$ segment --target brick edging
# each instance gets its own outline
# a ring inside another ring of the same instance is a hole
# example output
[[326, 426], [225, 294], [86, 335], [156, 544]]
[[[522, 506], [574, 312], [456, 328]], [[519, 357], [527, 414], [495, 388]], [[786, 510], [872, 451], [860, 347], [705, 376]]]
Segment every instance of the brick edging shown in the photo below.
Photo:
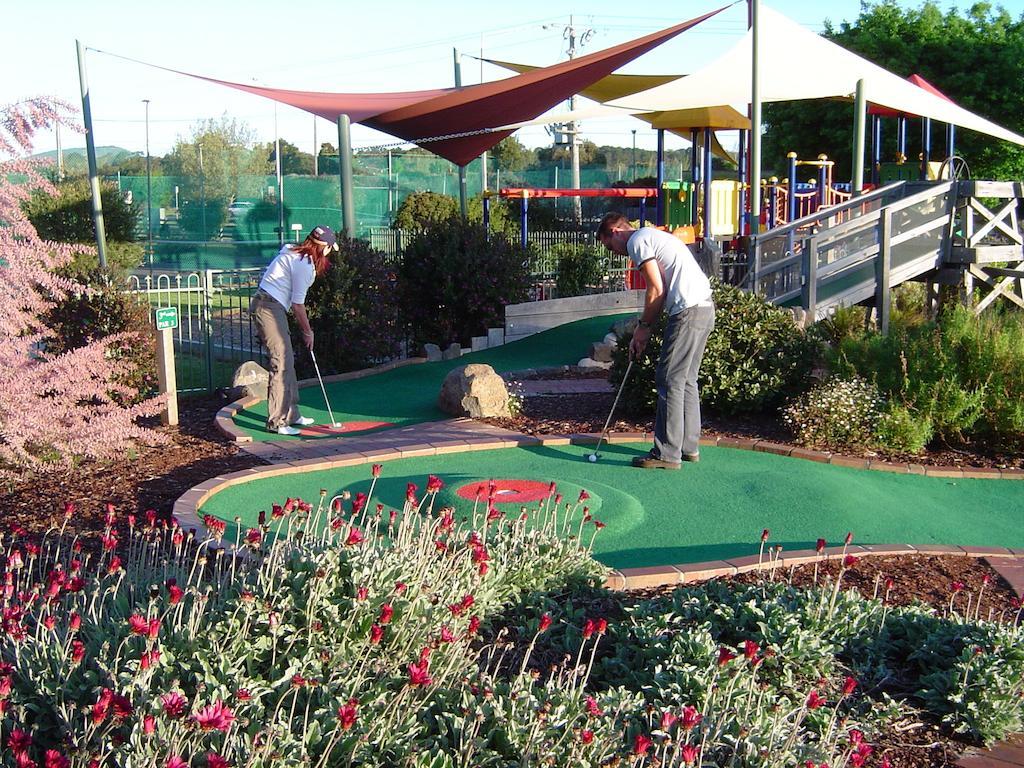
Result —
[[[253, 443], [253, 437], [241, 429], [234, 423], [234, 415], [262, 401], [262, 399], [246, 396], [230, 403], [219, 409], [214, 419], [216, 430], [235, 443]], [[323, 378], [325, 384], [359, 379], [407, 366], [428, 362], [426, 357], [414, 357], [383, 364], [379, 366], [338, 374], [330, 375]], [[297, 381], [299, 389], [319, 385], [319, 381], [314, 378]]]
[[[819, 562], [833, 561], [844, 553], [844, 547], [827, 547], [820, 555], [814, 550], [798, 550], [773, 558], [767, 552], [762, 558], [752, 555], [706, 562], [632, 568], [610, 569], [604, 583], [607, 589], [624, 590], [690, 584], [724, 576], [731, 576], [754, 571], [768, 571]], [[926, 555], [940, 555], [985, 558], [1008, 558], [1024, 556], [1024, 549], [988, 547], [939, 545], [889, 544], [851, 545], [845, 549], [845, 553], [856, 557]]]

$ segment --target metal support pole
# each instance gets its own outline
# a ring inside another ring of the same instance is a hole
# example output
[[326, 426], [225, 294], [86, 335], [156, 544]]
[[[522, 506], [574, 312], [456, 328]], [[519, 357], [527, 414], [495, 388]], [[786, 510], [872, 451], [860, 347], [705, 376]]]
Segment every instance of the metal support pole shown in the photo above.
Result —
[[665, 179], [665, 134], [664, 129], [657, 129], [657, 180], [656, 184], [658, 192], [658, 198], [656, 201], [656, 225], [660, 226], [664, 224], [664, 208], [663, 201], [666, 196], [663, 187]]
[[712, 154], [711, 147], [712, 131], [705, 127], [704, 132], [703, 167], [703, 214], [702, 237], [711, 239], [712, 185]]
[[955, 148], [956, 126], [953, 124], [948, 124], [946, 131], [946, 153], [948, 159], [955, 155]]
[[[466, 168], [464, 165], [458, 165], [459, 194], [460, 210], [463, 221], [468, 219], [468, 212]], [[454, 83], [456, 88], [460, 88], [462, 84], [461, 73], [461, 66], [457, 49], [453, 47]]]
[[149, 109], [150, 99], [144, 99], [145, 109], [145, 140], [146, 162], [147, 188], [147, 231], [148, 260], [151, 266], [154, 260], [152, 214], [152, 180], [151, 157], [149, 143]]
[[778, 178], [773, 176], [768, 179], [768, 209], [767, 214], [768, 228], [773, 229], [777, 224], [776, 218], [778, 189]]
[[91, 111], [91, 101], [87, 77], [85, 54], [85, 49], [81, 42], [76, 40], [81, 95], [83, 107], [83, 117], [86, 141], [88, 168], [92, 201], [92, 215], [94, 224], [100, 270], [107, 268], [107, 254], [104, 221], [102, 207], [100, 183], [98, 176], [94, 134]]
[[754, 194], [751, 203], [751, 233], [757, 235], [760, 231], [760, 215], [761, 203], [759, 194], [761, 178], [761, 132], [762, 110], [759, 75], [759, 26], [760, 0], [750, 0], [751, 38], [752, 54], [751, 103], [751, 189]]
[[817, 157], [819, 161], [817, 183], [818, 181], [818, 207], [821, 208], [828, 205], [827, 186], [828, 186], [827, 163], [828, 158], [826, 154], [821, 154]]
[[789, 152], [787, 155], [787, 177], [788, 189], [787, 212], [787, 223], [790, 223], [797, 218], [797, 207], [796, 188], [797, 178], [796, 174], [797, 162], [797, 152]]
[[485, 189], [482, 200], [482, 208], [483, 226], [488, 236], [490, 232], [490, 198]]
[[879, 329], [883, 334], [887, 334], [891, 310], [891, 297], [890, 288], [892, 212], [884, 209], [880, 220], [879, 247], [878, 261], [876, 263], [876, 283], [875, 306], [878, 317]]
[[748, 132], [740, 128], [737, 158], [738, 178], [738, 209], [737, 234], [742, 238], [747, 232], [747, 180], [747, 146]]
[[640, 227], [646, 226], [646, 204], [648, 198], [644, 197], [639, 199], [639, 223]]
[[275, 102], [274, 118], [275, 136], [275, 168], [277, 185], [278, 221], [279, 245], [283, 246], [285, 238], [284, 196], [280, 141], [277, 117], [277, 107]]
[[313, 175], [318, 177], [318, 162], [319, 148], [317, 142], [317, 116], [313, 114]]
[[351, 129], [350, 117], [346, 114], [342, 114], [338, 116], [339, 158], [339, 176], [341, 196], [342, 218], [342, 229], [350, 239], [355, 237], [355, 213], [352, 170]]
[[859, 79], [856, 86], [853, 153], [851, 190], [854, 195], [858, 195], [863, 192], [864, 170], [865, 136], [867, 105], [865, 98], [865, 85], [863, 79]]
[[907, 158], [907, 118], [900, 115], [897, 119], [897, 153], [898, 157], [897, 162], [904, 163]]

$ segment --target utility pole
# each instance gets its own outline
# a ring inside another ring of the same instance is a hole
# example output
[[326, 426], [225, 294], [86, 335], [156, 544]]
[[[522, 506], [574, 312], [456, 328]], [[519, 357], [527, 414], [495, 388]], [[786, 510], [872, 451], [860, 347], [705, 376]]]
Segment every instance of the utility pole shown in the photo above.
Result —
[[145, 140], [146, 162], [147, 188], [147, 233], [149, 262], [151, 266], [154, 260], [153, 245], [152, 209], [151, 160], [149, 141], [149, 111], [150, 99], [142, 99], [145, 106]]
[[[567, 125], [567, 132], [571, 143], [570, 148], [572, 176], [572, 188], [581, 189], [578, 132], [578, 123], [574, 120]], [[573, 16], [570, 16], [569, 25], [563, 30], [563, 36], [568, 42], [567, 54], [570, 61], [574, 58], [577, 48], [577, 43], [581, 49], [594, 34], [594, 29], [581, 30], [577, 38], [577, 31], [573, 23]], [[574, 221], [578, 224], [582, 221], [581, 202], [580, 197], [573, 197], [573, 203]], [[576, 98], [574, 94], [569, 101], [570, 111], [575, 111]]]

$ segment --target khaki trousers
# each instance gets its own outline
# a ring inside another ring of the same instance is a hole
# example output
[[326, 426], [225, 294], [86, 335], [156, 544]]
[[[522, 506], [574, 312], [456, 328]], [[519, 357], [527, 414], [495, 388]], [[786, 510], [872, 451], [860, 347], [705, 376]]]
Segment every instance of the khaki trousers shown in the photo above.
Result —
[[250, 310], [261, 341], [267, 349], [269, 356], [268, 406], [267, 428], [272, 431], [296, 421], [301, 415], [298, 408], [298, 390], [294, 364], [294, 354], [289, 329], [286, 309], [276, 300], [262, 290], [258, 290], [251, 299]]

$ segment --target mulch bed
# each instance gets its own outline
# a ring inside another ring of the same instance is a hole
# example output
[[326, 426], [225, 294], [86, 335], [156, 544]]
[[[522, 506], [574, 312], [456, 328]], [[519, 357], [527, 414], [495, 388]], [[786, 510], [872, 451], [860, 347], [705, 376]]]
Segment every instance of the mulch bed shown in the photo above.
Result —
[[[126, 514], [155, 510], [160, 518], [169, 518], [174, 501], [188, 489], [211, 477], [262, 465], [262, 461], [241, 451], [214, 428], [214, 414], [225, 402], [216, 397], [183, 399], [180, 404], [180, 427], [160, 429], [172, 437], [169, 446], [142, 448], [135, 454], [108, 461], [83, 463], [70, 474], [48, 472], [6, 488], [1, 509], [4, 528], [20, 527], [35, 535], [62, 519], [65, 502], [73, 502], [78, 509], [69, 527], [82, 533], [102, 531], [105, 504], [113, 504], [122, 522]], [[986, 574], [992, 581], [983, 598], [981, 615], [996, 614], [1005, 609], [1013, 592], [984, 561], [965, 557], [874, 557], [864, 558], [844, 578], [845, 583], [869, 594], [888, 576], [895, 581], [890, 600], [898, 604], [918, 599], [942, 609], [948, 605], [951, 584], [958, 580], [974, 593]], [[511, 419], [490, 422], [529, 434], [600, 432], [612, 403], [612, 394], [526, 397], [523, 412]], [[875, 740], [879, 748], [885, 750], [895, 766], [922, 768], [951, 764], [968, 745], [925, 716]], [[786, 436], [770, 424], [751, 420], [722, 420], [711, 417], [707, 421], [707, 433], [784, 441]], [[965, 466], [992, 466], [1009, 457], [939, 452], [914, 459], [919, 463], [952, 464], [959, 456]], [[650, 431], [652, 423], [619, 418], [611, 425], [614, 431]], [[776, 578], [791, 578], [798, 584], [810, 583], [814, 569], [804, 566]], [[637, 592], [622, 596], [628, 601], [650, 596], [654, 592]], [[569, 372], [556, 374], [561, 377], [575, 376]], [[587, 378], [600, 376], [588, 371]]]

